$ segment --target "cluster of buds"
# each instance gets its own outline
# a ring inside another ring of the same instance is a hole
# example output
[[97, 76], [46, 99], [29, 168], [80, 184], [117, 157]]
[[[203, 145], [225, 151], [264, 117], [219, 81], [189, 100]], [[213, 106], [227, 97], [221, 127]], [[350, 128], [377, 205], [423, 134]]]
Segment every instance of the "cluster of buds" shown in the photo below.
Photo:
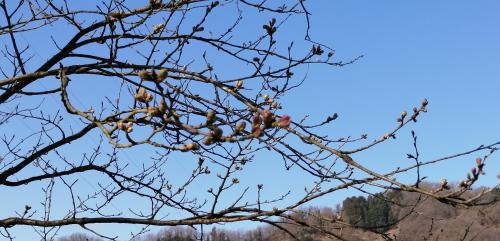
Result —
[[262, 136], [264, 130], [275, 127], [285, 128], [289, 126], [291, 122], [291, 120], [290, 116], [286, 115], [284, 115], [279, 118], [273, 113], [269, 110], [264, 110], [261, 114], [257, 112], [252, 118], [252, 134], [254, 137], [258, 137]]
[[269, 104], [273, 102], [273, 99], [271, 98], [270, 97], [268, 94], [264, 94], [266, 95], [263, 95], [264, 102], [267, 104]]
[[469, 187], [469, 185], [471, 185], [470, 181], [468, 180], [463, 180], [459, 183], [459, 187], [463, 189], [465, 189]]
[[281, 109], [281, 105], [267, 94], [264, 94], [263, 96], [264, 102], [263, 104], [270, 106], [271, 109]]
[[467, 188], [475, 182], [479, 177], [479, 175], [483, 175], [485, 174], [483, 170], [485, 164], [483, 159], [479, 157], [475, 159], [476, 163], [476, 167], [471, 168], [471, 172], [467, 174], [467, 179], [460, 182], [459, 186], [462, 188]]
[[313, 55], [322, 55], [324, 52], [323, 48], [322, 50], [320, 45], [316, 45], [312, 47], [312, 51], [311, 51]]
[[421, 104], [421, 111], [423, 112], [427, 112], [427, 109], [426, 108], [428, 104], [428, 100], [425, 98], [424, 98]]
[[147, 92], [145, 88], [141, 87], [140, 87], [138, 91], [134, 96], [134, 99], [137, 101], [145, 103], [151, 102], [153, 100], [153, 96]]
[[442, 179], [440, 183], [440, 189], [443, 190], [448, 190], [450, 189], [449, 184], [447, 180], [448, 179]]
[[476, 159], [476, 167], [474, 167], [471, 169], [471, 173], [474, 178], [477, 179], [480, 174], [484, 175], [485, 174], [483, 170], [484, 166], [485, 165], [483, 160], [479, 157], [477, 158]]
[[165, 80], [168, 76], [168, 72], [167, 69], [161, 69], [156, 72], [154, 71], [150, 72], [146, 70], [141, 70], [137, 73], [140, 79], [146, 81], [151, 81], [156, 83], [160, 83]]
[[276, 32], [277, 28], [275, 27], [276, 21], [276, 20], [274, 17], [269, 23], [268, 25], [263, 25], [263, 29], [265, 29], [267, 33], [267, 34], [272, 35]]
[[159, 117], [160, 117], [166, 112], [167, 108], [166, 104], [165, 103], [162, 98], [159, 103], [158, 107], [148, 107], [147, 110], [148, 115], [154, 117], [154, 116]]
[[131, 133], [133, 130], [133, 123], [131, 122], [124, 123], [123, 121], [118, 121], [117, 124], [117, 128], [124, 131], [128, 133]]
[[222, 141], [223, 137], [223, 130], [220, 128], [212, 125], [211, 130], [204, 139], [203, 142], [203, 144], [208, 145], [215, 144], [213, 143], [218, 142]]
[[252, 118], [252, 133], [253, 137], [258, 137], [262, 136], [263, 132], [263, 128], [262, 130], [261, 125], [262, 120], [259, 113], [255, 113], [253, 117]]
[[162, 22], [161, 24], [157, 24], [153, 26], [153, 33], [156, 34], [160, 33], [164, 28], [165, 26]]
[[419, 115], [419, 111], [424, 112], [424, 113], [427, 112], [427, 108], [426, 108], [428, 104], [428, 100], [425, 98], [424, 98], [421, 104], [420, 110], [419, 108], [418, 110], [415, 106], [413, 109], [414, 114], [413, 114], [412, 118], [413, 116], [413, 121], [415, 122], [417, 121], [416, 117]]
[[213, 110], [209, 110], [208, 112], [207, 110], [206, 117], [206, 123], [207, 125], [211, 125], [215, 122], [216, 116], [215, 112]]
[[407, 112], [405, 111], [403, 111], [400, 116], [399, 118], [398, 116], [397, 122], [401, 123], [401, 124], [403, 123], [406, 116], [407, 116]]
[[234, 133], [236, 135], [241, 133], [245, 131], [246, 126], [246, 122], [244, 121], [240, 121], [242, 122], [237, 123], [235, 128]]

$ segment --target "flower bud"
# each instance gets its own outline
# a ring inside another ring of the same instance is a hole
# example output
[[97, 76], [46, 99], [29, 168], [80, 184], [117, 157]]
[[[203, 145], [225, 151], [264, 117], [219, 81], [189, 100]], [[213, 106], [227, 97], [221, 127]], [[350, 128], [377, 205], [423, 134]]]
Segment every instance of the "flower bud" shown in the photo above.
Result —
[[157, 24], [153, 26], [153, 32], [156, 34], [160, 32], [164, 29], [165, 25], [163, 24]]
[[242, 80], [238, 80], [237, 82], [236, 80], [235, 88], [238, 89], [242, 88], [243, 84], [243, 81]]
[[122, 121], [118, 121], [117, 124], [117, 128], [121, 130], [124, 130], [124, 123]]
[[165, 113], [167, 109], [167, 106], [164, 100], [162, 98], [159, 103], [159, 107], [158, 108], [161, 113]]
[[263, 131], [262, 129], [257, 127], [258, 128], [254, 128], [252, 131], [252, 136], [255, 138], [261, 137], [263, 135]]
[[159, 109], [160, 108], [154, 107], [148, 107], [147, 112], [150, 116], [159, 116], [161, 113]]
[[275, 120], [274, 115], [271, 111], [267, 110], [265, 110], [263, 114], [263, 118], [264, 128], [266, 129], [272, 127], [272, 125]]
[[235, 130], [235, 134], [236, 134], [240, 133], [244, 131], [246, 127], [246, 122], [244, 121], [239, 122], [236, 126]]
[[203, 144], [208, 146], [209, 145], [210, 145], [214, 143], [213, 137], [210, 135], [209, 135], [205, 137], [203, 141]]
[[153, 95], [152, 95], [148, 93], [147, 93], [145, 98], [145, 102], [151, 102], [153, 99]]
[[261, 123], [261, 119], [259, 113], [255, 113], [252, 118], [252, 124], [253, 126], [258, 125], [262, 124]]
[[424, 107], [428, 105], [428, 100], [425, 98], [424, 97], [422, 104], [423, 108]]
[[131, 133], [133, 130], [133, 123], [132, 122], [128, 122], [125, 130], [127, 133]]
[[142, 102], [144, 103], [149, 102], [153, 100], [153, 96], [151, 94], [147, 93], [146, 89], [142, 87], [140, 87], [137, 93], [134, 95], [134, 99], [137, 101]]
[[482, 160], [479, 156], [477, 159], [476, 157], [476, 162], [478, 166], [482, 164]]
[[159, 83], [166, 79], [168, 75], [168, 73], [167, 69], [161, 69], [157, 72], [156, 77], [156, 82]]
[[181, 149], [182, 152], [193, 151], [199, 150], [199, 145], [195, 143], [192, 143], [184, 145]]
[[206, 115], [206, 119], [207, 119], [206, 121], [208, 125], [212, 124], [215, 120], [216, 115], [214, 111], [213, 110], [209, 110]]
[[119, 12], [112, 12], [107, 15], [109, 16], [111, 21], [115, 21], [121, 19], [125, 16], [125, 13], [121, 11], [117, 11]]
[[144, 70], [140, 70], [138, 73], [139, 78], [142, 80], [151, 80], [151, 75], [148, 71]]
[[288, 127], [290, 125], [291, 121], [291, 117], [288, 115], [283, 115], [280, 119], [278, 124], [280, 128]]
[[213, 128], [213, 129], [211, 133], [215, 141], [216, 140], [221, 140], [223, 134], [223, 130], [221, 128], [217, 127]]

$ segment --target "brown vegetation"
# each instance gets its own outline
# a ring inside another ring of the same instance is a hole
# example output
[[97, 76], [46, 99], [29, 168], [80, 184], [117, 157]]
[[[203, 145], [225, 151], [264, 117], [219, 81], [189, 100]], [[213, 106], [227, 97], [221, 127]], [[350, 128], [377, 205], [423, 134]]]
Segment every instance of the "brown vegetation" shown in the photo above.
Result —
[[[291, 241], [295, 240], [304, 241], [349, 240], [363, 241], [384, 240], [419, 241], [429, 240], [456, 241], [461, 240], [496, 241], [500, 235], [500, 205], [495, 201], [500, 199], [500, 189], [483, 198], [484, 206], [465, 209], [444, 204], [433, 199], [409, 192], [395, 192], [390, 194], [391, 198], [383, 201], [390, 207], [394, 219], [391, 224], [383, 227], [383, 231], [378, 228], [370, 228], [355, 222], [350, 222], [340, 219], [338, 214], [342, 212], [344, 217], [351, 214], [346, 214], [345, 205], [361, 199], [361, 197], [354, 197], [346, 199], [343, 206], [339, 210], [326, 207], [322, 208], [310, 208], [294, 211], [291, 215], [300, 220], [307, 223], [311, 228], [290, 224], [285, 225], [292, 235], [270, 226], [263, 226], [244, 231], [237, 231], [214, 227], [210, 230], [203, 232], [203, 238], [199, 229], [189, 228], [169, 228], [159, 232], [138, 237], [133, 241], [194, 241], [198, 240], [215, 241]], [[331, 238], [317, 227], [333, 232], [343, 239]], [[64, 238], [58, 241], [79, 241], [79, 239]], [[482, 190], [469, 191], [468, 195], [473, 195]], [[287, 222], [283, 218], [280, 222]], [[374, 234], [374, 230], [381, 235]], [[438, 186], [426, 184], [430, 186]]]

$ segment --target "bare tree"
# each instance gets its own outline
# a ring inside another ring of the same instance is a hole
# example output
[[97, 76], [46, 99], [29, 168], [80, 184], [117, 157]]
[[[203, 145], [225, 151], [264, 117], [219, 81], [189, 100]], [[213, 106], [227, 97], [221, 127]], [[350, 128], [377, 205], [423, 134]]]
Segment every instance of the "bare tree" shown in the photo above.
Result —
[[[336, 60], [332, 49], [314, 41], [310, 34], [310, 14], [305, 1], [196, 0], [144, 1], [105, 0], [101, 2], [84, 3], [62, 0], [2, 0], [0, 30], [1, 47], [0, 114], [1, 135], [0, 190], [25, 188], [42, 189], [44, 196], [33, 196], [22, 210], [12, 210], [10, 216], [0, 218], [1, 235], [13, 239], [12, 228], [30, 225], [45, 240], [52, 239], [61, 226], [76, 225], [95, 233], [88, 224], [126, 224], [143, 225], [142, 233], [150, 226], [187, 226], [250, 221], [270, 224], [285, 231], [288, 224], [307, 225], [292, 212], [312, 201], [348, 188], [354, 188], [367, 193], [383, 190], [402, 190], [421, 194], [451, 205], [470, 206], [481, 204], [481, 197], [499, 185], [486, 189], [474, 196], [464, 195], [482, 174], [489, 157], [496, 149], [498, 142], [434, 160], [420, 160], [415, 137], [415, 153], [408, 156], [414, 164], [385, 171], [367, 168], [352, 156], [395, 138], [399, 130], [416, 121], [427, 109], [427, 99], [411, 111], [400, 114], [393, 128], [384, 135], [369, 141], [365, 134], [357, 138], [331, 136], [323, 130], [338, 118], [336, 112], [317, 124], [287, 112], [281, 100], [289, 91], [300, 86], [310, 65], [337, 67], [356, 62]], [[264, 196], [262, 191], [269, 179], [251, 183], [241, 180], [248, 170], [268, 149], [272, 153], [264, 158], [282, 162], [282, 168], [273, 171], [277, 174], [293, 171], [310, 177], [303, 197], [290, 196], [290, 191]], [[445, 192], [450, 186], [445, 179], [439, 188], [432, 190], [421, 187], [420, 167], [471, 154], [481, 155], [471, 172], [453, 192]], [[401, 183], [395, 177], [407, 173], [417, 173], [413, 183]], [[344, 239], [338, 232], [322, 230], [333, 238]], [[128, 153], [140, 153], [141, 157], [130, 158]], [[329, 221], [342, 223], [341, 218]]]

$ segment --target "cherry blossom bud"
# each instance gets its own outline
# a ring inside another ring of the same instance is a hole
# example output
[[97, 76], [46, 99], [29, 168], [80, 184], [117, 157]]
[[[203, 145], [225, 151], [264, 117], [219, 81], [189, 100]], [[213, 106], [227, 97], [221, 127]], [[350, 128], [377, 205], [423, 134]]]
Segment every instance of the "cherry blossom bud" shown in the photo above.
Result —
[[246, 127], [246, 122], [244, 121], [239, 122], [236, 126], [235, 131], [236, 134], [240, 133], [244, 131]]
[[165, 113], [167, 109], [167, 106], [164, 100], [162, 98], [159, 103], [159, 107], [158, 108], [161, 113]]
[[199, 150], [200, 147], [199, 146], [197, 143], [191, 143], [186, 146], [187, 148], [188, 149], [194, 151]]
[[157, 72], [156, 77], [156, 82], [159, 83], [166, 79], [168, 75], [168, 71], [165, 69], [161, 69]]
[[482, 164], [482, 160], [479, 156], [477, 159], [476, 157], [476, 162], [478, 166]]
[[213, 110], [209, 110], [206, 115], [207, 121], [206, 121], [209, 125], [213, 123], [215, 120], [216, 115], [214, 111]]
[[422, 104], [423, 108], [424, 107], [428, 105], [428, 100], [425, 98], [424, 97]]
[[240, 80], [236, 81], [236, 83], [235, 88], [238, 89], [242, 88], [243, 84], [243, 81], [241, 80]]
[[203, 141], [203, 144], [206, 145], [210, 145], [214, 143], [214, 141], [213, 137], [209, 135], [210, 136], [206, 136]]
[[165, 25], [163, 23], [161, 24], [157, 24], [153, 26], [153, 31], [155, 34], [160, 32], [164, 29]]
[[280, 118], [279, 123], [279, 127], [283, 127], [281, 128], [288, 127], [290, 125], [291, 121], [291, 117], [288, 115], [284, 115]]
[[257, 138], [262, 136], [263, 134], [263, 130], [260, 128], [254, 128], [252, 132], [253, 137]]
[[214, 127], [211, 133], [212, 137], [213, 135], [214, 140], [219, 140], [221, 139], [223, 134], [223, 130], [221, 128], [217, 127]]
[[138, 73], [139, 78], [142, 80], [151, 80], [151, 75], [148, 71], [144, 70], [140, 70]]
[[117, 124], [117, 128], [121, 130], [124, 130], [124, 123], [122, 121], [118, 121]]
[[259, 113], [255, 113], [252, 118], [252, 123], [255, 127], [255, 125], [260, 125], [261, 121], [261, 119]]
[[272, 112], [268, 110], [265, 110], [263, 114], [263, 116], [264, 128], [268, 128], [272, 127], [272, 125], [274, 121], [274, 116]]

